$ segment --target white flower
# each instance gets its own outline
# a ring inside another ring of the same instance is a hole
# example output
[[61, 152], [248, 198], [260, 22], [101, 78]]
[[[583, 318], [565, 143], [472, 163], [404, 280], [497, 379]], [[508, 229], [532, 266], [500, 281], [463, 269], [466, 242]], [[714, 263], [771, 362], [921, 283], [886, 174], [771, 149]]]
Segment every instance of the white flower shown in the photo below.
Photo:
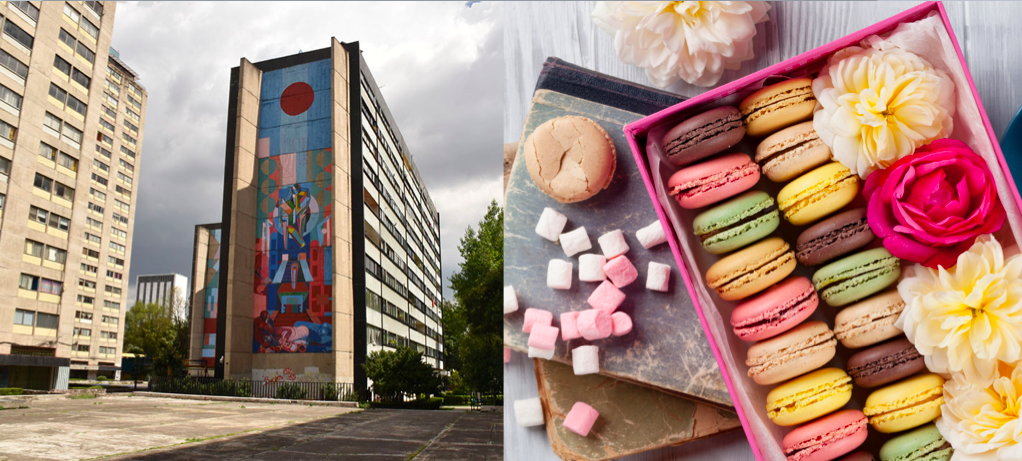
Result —
[[942, 416], [936, 422], [937, 428], [954, 449], [953, 461], [1022, 461], [1022, 420], [1019, 415], [1022, 410], [1022, 361], [1012, 370], [1007, 364], [1002, 365], [1003, 370], [989, 387], [981, 386], [971, 382], [962, 374], [957, 374], [943, 386], [945, 403], [941, 406]]
[[[814, 127], [822, 140], [831, 148], [834, 158], [864, 179], [874, 170], [886, 168], [899, 159], [912, 154], [916, 148], [936, 139], [948, 137], [953, 130], [954, 100], [954, 83], [947, 74], [913, 53], [898, 48], [878, 49], [853, 46], [840, 51], [831, 56], [811, 86], [818, 102], [814, 116]], [[882, 41], [868, 39], [862, 43], [878, 43]]]
[[659, 87], [664, 88], [682, 79], [691, 84], [703, 87], [713, 86], [719, 81], [724, 69], [737, 70], [742, 62], [753, 58], [752, 38], [756, 35], [755, 24], [768, 20], [767, 12], [771, 7], [765, 2], [758, 1], [742, 2], [668, 2], [606, 1], [597, 3], [591, 15], [595, 23], [614, 38], [615, 49], [622, 61], [645, 69], [648, 79]]
[[990, 235], [979, 236], [969, 250], [959, 255], [956, 265], [948, 270], [941, 267], [935, 270], [918, 265], [898, 285], [898, 291], [907, 304], [896, 323], [924, 357], [927, 367], [935, 373], [963, 373], [970, 382], [986, 386], [996, 377], [998, 362], [1015, 363], [1022, 358], [1022, 255], [1015, 255], [1005, 259], [1001, 245]]

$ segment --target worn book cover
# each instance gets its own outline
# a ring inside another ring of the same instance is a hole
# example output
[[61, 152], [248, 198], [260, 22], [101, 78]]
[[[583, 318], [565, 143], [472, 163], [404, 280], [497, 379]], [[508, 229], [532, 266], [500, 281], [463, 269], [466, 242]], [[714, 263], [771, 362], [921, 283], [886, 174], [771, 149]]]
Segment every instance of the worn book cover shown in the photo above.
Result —
[[[537, 126], [553, 118], [569, 115], [582, 116], [597, 122], [614, 141], [617, 153], [616, 169], [609, 187], [588, 200], [572, 204], [562, 204], [542, 193], [531, 180], [524, 161], [515, 161], [507, 184], [505, 212], [505, 284], [516, 288], [520, 310], [504, 317], [504, 344], [520, 352], [527, 352], [528, 335], [521, 331], [524, 310], [530, 306], [554, 312], [556, 327], [561, 313], [589, 309], [586, 299], [599, 284], [579, 281], [577, 277], [578, 256], [567, 258], [558, 244], [544, 239], [535, 233], [535, 225], [544, 207], [551, 207], [569, 217], [565, 231], [585, 227], [594, 248], [591, 252], [599, 252], [597, 237], [620, 228], [632, 249], [626, 254], [638, 271], [638, 280], [622, 289], [628, 298], [619, 309], [633, 318], [634, 329], [628, 335], [593, 341], [600, 349], [601, 373], [607, 376], [652, 387], [727, 408], [733, 406], [716, 362], [668, 246], [663, 244], [646, 251], [635, 239], [635, 231], [657, 221], [657, 217], [623, 133], [623, 126], [646, 115], [616, 107], [641, 108], [623, 87], [613, 93], [615, 106], [542, 88], [535, 92], [517, 154], [521, 160], [524, 142]], [[551, 259], [569, 260], [575, 267], [571, 290], [552, 290], [546, 286], [547, 267]], [[668, 293], [653, 292], [645, 288], [646, 271], [651, 261], [673, 266]], [[558, 342], [553, 361], [571, 364], [570, 349], [590, 343], [582, 339]], [[599, 80], [589, 77], [584, 97], [599, 99], [598, 92], [590, 90]], [[663, 99], [662, 92], [628, 84]], [[650, 113], [670, 101], [663, 100], [656, 104], [648, 103]], [[628, 105], [621, 103], [622, 97], [631, 101]]]
[[[566, 461], [598, 461], [614, 459], [649, 450], [683, 443], [741, 428], [741, 424], [736, 414], [713, 406], [597, 374], [576, 376], [571, 366], [554, 362], [535, 359], [535, 371], [546, 420], [546, 428], [554, 453]], [[588, 437], [582, 437], [564, 428], [562, 422], [576, 401], [583, 401], [597, 409], [600, 414]]]

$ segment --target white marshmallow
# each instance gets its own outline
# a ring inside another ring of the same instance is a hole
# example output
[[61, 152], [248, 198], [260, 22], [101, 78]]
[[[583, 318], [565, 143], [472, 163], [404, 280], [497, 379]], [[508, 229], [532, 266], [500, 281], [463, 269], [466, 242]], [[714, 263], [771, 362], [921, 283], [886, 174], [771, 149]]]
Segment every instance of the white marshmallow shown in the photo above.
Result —
[[518, 310], [518, 304], [517, 300], [516, 293], [513, 286], [509, 285], [504, 287], [504, 293], [503, 312], [505, 315], [514, 312]]
[[544, 424], [544, 419], [541, 401], [539, 397], [524, 399], [514, 401], [514, 407], [516, 423], [521, 427], [539, 426]]
[[671, 266], [650, 261], [648, 267], [646, 284], [646, 288], [649, 290], [664, 292], [668, 291], [669, 280], [671, 271]]
[[533, 347], [529, 346], [528, 358], [541, 358], [547, 360], [551, 360], [555, 352], [554, 350], [546, 350]]
[[667, 240], [661, 222], [658, 220], [650, 225], [636, 231], [636, 238], [645, 249], [649, 249], [655, 246], [666, 242]]
[[543, 211], [536, 225], [535, 232], [542, 237], [555, 243], [563, 230], [567, 222], [567, 217], [551, 208], [547, 207]]
[[592, 345], [585, 345], [572, 350], [572, 358], [574, 373], [576, 375], [594, 374], [599, 372], [599, 350], [598, 346]]
[[571, 288], [573, 265], [571, 262], [558, 259], [553, 259], [549, 262], [547, 278], [547, 286], [553, 289], [566, 290]]
[[559, 238], [562, 248], [567, 256], [570, 257], [578, 253], [589, 250], [593, 247], [584, 227], [579, 227], [579, 228], [569, 232], [560, 234]]
[[579, 280], [586, 282], [599, 282], [606, 279], [606, 275], [603, 271], [602, 267], [606, 264], [606, 259], [603, 255], [595, 254], [584, 254], [579, 256]]
[[624, 238], [621, 230], [618, 229], [607, 233], [598, 238], [598, 242], [605, 257], [609, 259], [625, 254], [630, 249]]

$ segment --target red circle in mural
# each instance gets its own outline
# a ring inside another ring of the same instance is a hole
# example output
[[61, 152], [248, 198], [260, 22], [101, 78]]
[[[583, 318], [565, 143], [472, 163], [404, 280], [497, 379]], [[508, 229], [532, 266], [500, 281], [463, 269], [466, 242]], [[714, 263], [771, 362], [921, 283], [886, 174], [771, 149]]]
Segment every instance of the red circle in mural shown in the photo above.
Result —
[[304, 82], [297, 82], [288, 86], [282, 93], [280, 99], [280, 105], [282, 110], [287, 114], [291, 116], [296, 116], [308, 110], [314, 102], [314, 92], [311, 86]]

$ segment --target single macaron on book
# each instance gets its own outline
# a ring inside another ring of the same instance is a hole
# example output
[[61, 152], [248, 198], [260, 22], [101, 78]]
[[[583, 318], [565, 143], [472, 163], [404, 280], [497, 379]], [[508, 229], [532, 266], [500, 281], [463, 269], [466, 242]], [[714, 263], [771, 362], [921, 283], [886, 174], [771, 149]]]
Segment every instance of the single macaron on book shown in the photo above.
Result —
[[[624, 126], [624, 132], [686, 289], [676, 295], [690, 297], [757, 461], [809, 461], [831, 459], [901, 459], [912, 450], [924, 450], [928, 459], [948, 460], [956, 447], [940, 435], [941, 405], [954, 405], [954, 386], [1009, 377], [978, 353], [964, 369], [947, 352], [916, 342], [927, 327], [924, 298], [932, 305], [966, 282], [978, 286], [984, 273], [1019, 264], [1011, 258], [1022, 239], [1022, 203], [942, 3], [929, 1], [852, 34], [713, 89]], [[919, 80], [892, 90], [883, 82]], [[963, 266], [971, 266], [952, 275], [937, 270]], [[926, 354], [945, 354], [930, 362]]]

